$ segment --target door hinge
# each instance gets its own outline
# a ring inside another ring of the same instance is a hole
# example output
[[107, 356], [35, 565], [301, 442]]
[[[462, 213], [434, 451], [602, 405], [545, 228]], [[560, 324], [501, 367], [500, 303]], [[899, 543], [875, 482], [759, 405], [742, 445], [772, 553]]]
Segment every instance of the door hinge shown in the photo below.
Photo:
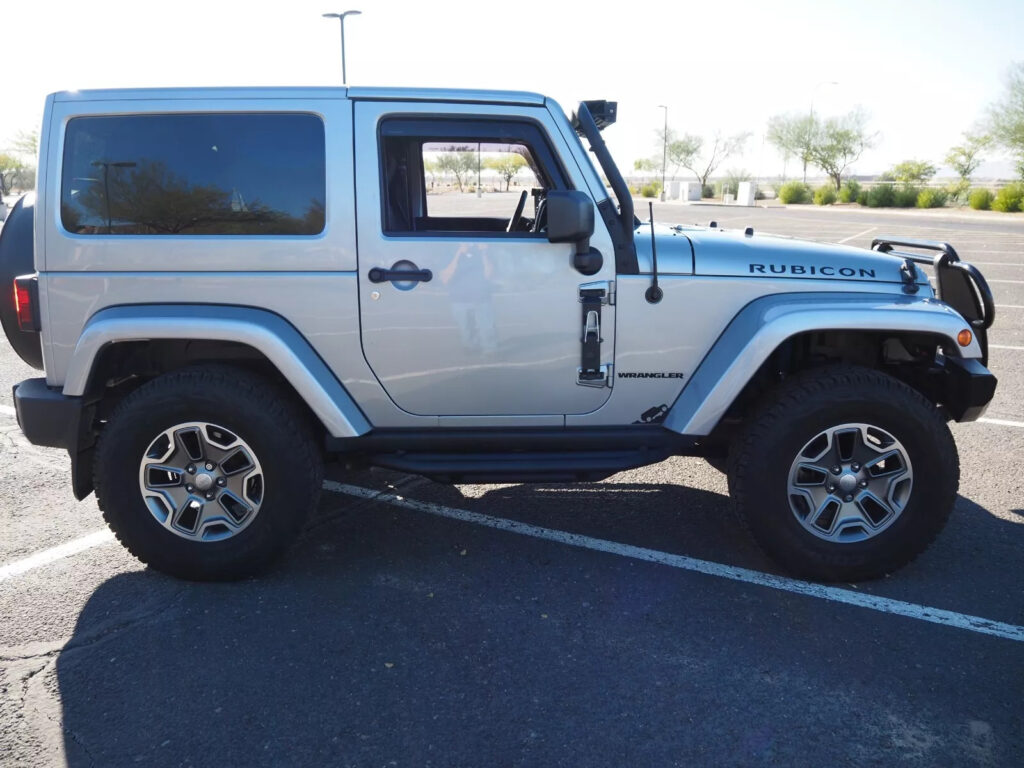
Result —
[[602, 306], [614, 304], [614, 281], [601, 281], [579, 285], [579, 301], [581, 305], [581, 352], [580, 365], [577, 370], [577, 384], [582, 386], [599, 387], [611, 386], [613, 379], [610, 364], [601, 364], [601, 347], [603, 340], [601, 336], [601, 320]]
[[577, 384], [581, 386], [596, 387], [600, 388], [605, 387], [611, 387], [613, 380], [613, 364], [601, 364], [597, 369], [590, 369], [586, 370], [582, 368], [577, 368]]
[[579, 301], [583, 302], [585, 298], [601, 298], [601, 304], [610, 305], [615, 305], [615, 281], [598, 281], [596, 282], [586, 283], [579, 285]]

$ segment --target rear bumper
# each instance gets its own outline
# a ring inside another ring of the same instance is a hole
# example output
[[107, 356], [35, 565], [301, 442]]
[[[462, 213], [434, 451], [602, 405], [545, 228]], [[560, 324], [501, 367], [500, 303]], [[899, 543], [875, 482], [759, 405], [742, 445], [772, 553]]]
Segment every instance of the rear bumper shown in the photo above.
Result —
[[75, 452], [80, 446], [80, 429], [83, 401], [81, 397], [67, 397], [59, 390], [48, 387], [44, 378], [25, 380], [14, 386], [13, 395], [18, 424], [29, 441], [36, 445], [60, 448]]
[[95, 436], [91, 428], [93, 409], [83, 398], [66, 396], [59, 390], [48, 387], [44, 378], [25, 380], [14, 386], [13, 391], [17, 422], [31, 444], [65, 449], [71, 458], [72, 488], [77, 499], [84, 499], [92, 490], [92, 464]]
[[996, 378], [979, 360], [946, 357], [943, 370], [943, 386], [944, 394], [943, 401], [952, 418], [959, 422], [976, 420], [983, 415], [994, 394], [997, 382]]

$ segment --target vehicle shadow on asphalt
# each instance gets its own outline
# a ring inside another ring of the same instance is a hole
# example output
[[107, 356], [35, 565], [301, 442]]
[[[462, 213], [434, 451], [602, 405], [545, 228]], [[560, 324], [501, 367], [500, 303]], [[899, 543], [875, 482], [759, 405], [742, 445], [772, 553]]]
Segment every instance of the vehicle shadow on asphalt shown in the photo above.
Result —
[[[117, 575], [101, 585], [86, 603], [56, 666], [69, 765], [220, 765], [415, 764], [419, 765], [546, 764], [601, 765], [828, 761], [828, 753], [785, 735], [816, 727], [805, 710], [791, 726], [771, 703], [788, 694], [786, 676], [748, 678], [747, 666], [780, 664], [792, 674], [806, 664], [845, 668], [851, 632], [877, 637], [894, 617], [757, 588], [334, 494], [327, 494], [301, 540], [281, 567], [261, 578], [230, 584], [185, 583], [145, 570]], [[479, 487], [464, 490], [430, 483], [407, 486], [410, 497], [602, 538], [760, 569], [770, 568], [729, 513], [729, 499], [718, 493], [671, 485], [616, 484]], [[1011, 526], [963, 498], [946, 539], [964, 540], [958, 528], [973, 531], [967, 548], [937, 544], [938, 556], [880, 583], [888, 594], [902, 581], [922, 600], [950, 608], [965, 591], [975, 599], [973, 613], [1003, 619], [992, 605], [977, 605], [978, 595], [1018, 589], [1011, 569], [974, 550], [1010, 534]], [[707, 710], [747, 714], [702, 729]], [[967, 633], [953, 633], [936, 640], [935, 659]], [[857, 611], [856, 620], [835, 625], [836, 611]], [[789, 638], [781, 647], [762, 640], [772, 631]], [[911, 621], [910, 633], [932, 633], [930, 626]], [[825, 657], [808, 659], [804, 649], [812, 645]]]

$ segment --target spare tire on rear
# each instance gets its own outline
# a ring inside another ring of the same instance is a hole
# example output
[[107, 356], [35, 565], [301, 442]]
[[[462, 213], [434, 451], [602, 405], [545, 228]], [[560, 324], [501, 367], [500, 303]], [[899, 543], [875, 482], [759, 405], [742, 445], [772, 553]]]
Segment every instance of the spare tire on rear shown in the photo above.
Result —
[[33, 247], [35, 193], [28, 193], [17, 201], [0, 230], [0, 321], [9, 342], [17, 354], [29, 365], [40, 370], [44, 369], [40, 333], [20, 331], [13, 293], [13, 281], [17, 277], [35, 272]]

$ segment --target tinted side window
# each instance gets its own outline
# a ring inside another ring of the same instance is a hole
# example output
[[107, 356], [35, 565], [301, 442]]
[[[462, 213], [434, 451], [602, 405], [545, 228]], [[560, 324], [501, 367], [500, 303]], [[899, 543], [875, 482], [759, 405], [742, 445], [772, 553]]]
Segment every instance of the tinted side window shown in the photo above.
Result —
[[426, 234], [445, 235], [471, 233], [478, 236], [541, 237], [546, 227], [545, 201], [548, 190], [569, 188], [566, 176], [541, 128], [530, 120], [472, 117], [464, 119], [395, 117], [382, 121], [379, 131], [381, 155], [382, 231], [388, 234]]
[[248, 114], [196, 113], [186, 114], [82, 117], [69, 120], [66, 132], [62, 176], [61, 217], [65, 229], [76, 234], [155, 235], [316, 235], [324, 230], [326, 186], [324, 126], [320, 118], [309, 114], [283, 113]]

